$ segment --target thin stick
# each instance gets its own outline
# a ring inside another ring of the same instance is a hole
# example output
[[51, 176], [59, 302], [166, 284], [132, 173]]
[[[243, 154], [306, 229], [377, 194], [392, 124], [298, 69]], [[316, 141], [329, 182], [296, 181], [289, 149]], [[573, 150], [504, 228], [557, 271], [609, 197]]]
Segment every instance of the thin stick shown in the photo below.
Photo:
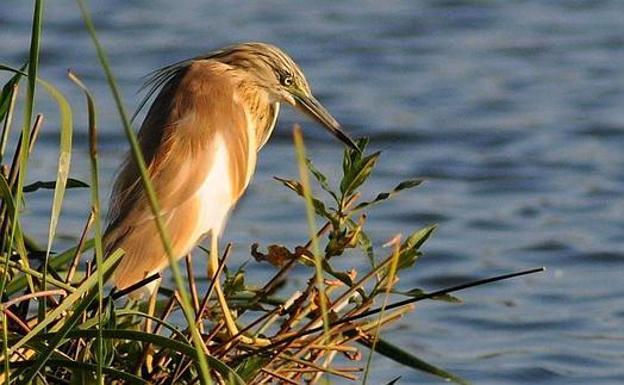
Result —
[[[259, 292], [263, 294], [270, 293], [279, 282], [283, 276], [287, 273], [298, 260], [297, 258], [293, 258], [286, 263], [280, 270]], [[317, 238], [321, 236], [329, 228], [331, 224], [330, 222], [327, 222], [317, 231], [316, 236]], [[304, 249], [309, 249], [313, 240], [309, 240], [304, 247]], [[257, 297], [260, 298], [260, 293]]]
[[189, 252], [185, 258], [189, 288], [192, 303], [197, 316], [199, 309], [199, 302], [197, 289], [195, 279], [194, 271], [192, 261], [192, 256]]
[[232, 244], [228, 243], [225, 248], [223, 256], [219, 262], [217, 269], [214, 273], [210, 283], [207, 291], [202, 300], [201, 306], [198, 308], [200, 309], [197, 314], [195, 322], [197, 323], [201, 321], [202, 314], [207, 310], [207, 305], [215, 285], [215, 284], [219, 277], [231, 252]]
[[[545, 267], [540, 267], [522, 271], [501, 275], [491, 277], [454, 286], [447, 288], [424, 294], [418, 297], [396, 302], [385, 307], [386, 311], [418, 302], [429, 299], [474, 287], [521, 276], [528, 275], [545, 271]], [[323, 327], [311, 328], [313, 329], [304, 330], [298, 333], [256, 350], [253, 354], [258, 354], [272, 349], [283, 344], [293, 341], [302, 336], [308, 335], [323, 331]], [[379, 313], [383, 310], [379, 307], [357, 315], [340, 319], [331, 323], [330, 326], [335, 326], [343, 324]]]
[[[176, 300], [174, 295], [172, 295], [165, 306], [160, 317], [159, 316], [160, 320], [164, 322], [170, 315], [173, 309]], [[163, 327], [163, 323], [161, 322], [157, 322], [152, 332], [152, 334], [158, 334], [162, 328]]]
[[318, 371], [327, 373], [342, 377], [351, 380], [357, 380], [357, 377], [349, 374], [337, 372], [337, 371], [331, 368], [327, 368], [313, 362], [308, 361], [284, 354], [278, 354], [280, 358], [287, 361], [292, 361], [298, 364], [306, 366], [317, 370]]
[[225, 342], [217, 349], [213, 353], [214, 356], [220, 355], [224, 355], [234, 347], [236, 346], [238, 337], [242, 335], [249, 330], [272, 316], [279, 313], [282, 309], [282, 307], [278, 306], [271, 311], [264, 314], [256, 319], [248, 325], [242, 329], [238, 331], [238, 333], [231, 337]]
[[64, 295], [66, 294], [65, 290], [57, 289], [52, 290], [40, 291], [38, 292], [25, 294], [21, 296], [15, 298], [1, 304], [0, 305], [1, 309], [7, 308], [13, 305], [22, 301], [34, 298], [42, 297], [46, 297], [56, 295]]
[[[19, 166], [19, 155], [21, 148], [23, 140], [20, 134], [17, 145], [8, 179], [9, 185], [13, 188], [18, 176], [20, 167]], [[31, 153], [43, 122], [43, 115], [38, 114], [35, 119], [31, 132], [28, 150], [29, 155]]]
[[133, 292], [156, 280], [161, 278], [161, 275], [159, 273], [155, 273], [132, 285], [124, 289], [110, 294], [110, 296], [114, 301]]
[[11, 93], [11, 97], [9, 103], [3, 127], [2, 136], [0, 140], [0, 162], [3, 161], [10, 130], [11, 125], [13, 117], [14, 109], [16, 101], [18, 94], [19, 87], [19, 83], [15, 83], [12, 87]]
[[397, 267], [400, 254], [401, 242], [401, 236], [399, 234], [386, 244], [388, 245], [392, 245], [394, 250], [394, 257], [389, 269], [389, 271], [386, 277], [386, 288], [383, 303], [380, 309], [379, 320], [378, 320], [372, 343], [372, 347], [369, 353], [362, 381], [362, 385], [366, 385], [372, 362], [375, 350], [382, 324], [383, 317], [387, 307], [392, 287], [394, 286]]
[[[449, 288], [439, 290], [421, 295], [421, 296], [397, 302], [386, 306], [385, 310], [390, 310], [421, 301], [426, 299], [430, 299], [444, 295], [474, 287], [522, 276], [546, 271], [544, 267], [540, 267], [527, 270], [495, 276], [479, 280], [453, 286]], [[344, 323], [376, 314], [383, 310], [380, 308], [375, 308], [354, 317], [352, 317], [335, 322], [337, 323]]]
[[[253, 355], [261, 354], [277, 347], [279, 347], [278, 352], [271, 357], [267, 363], [265, 363], [265, 367], [272, 363], [279, 355], [288, 349], [289, 345], [302, 335], [314, 334], [310, 333], [300, 334], [303, 332], [299, 332], [287, 337], [286, 336], [279, 340], [258, 349], [254, 350], [249, 353], [244, 354], [239, 358], [243, 359]], [[387, 264], [391, 262], [393, 256], [390, 256], [383, 261], [373, 270], [368, 273], [344, 293], [336, 299], [336, 301], [330, 305], [327, 311], [331, 311], [335, 306], [339, 305], [346, 300], [364, 284], [369, 279], [375, 275], [380, 270], [386, 267]], [[314, 324], [319, 321], [320, 317], [318, 316], [309, 321], [302, 329], [304, 332]], [[324, 331], [324, 324], [320, 330]], [[331, 323], [327, 326], [331, 328]]]
[[94, 218], [94, 214], [92, 210], [91, 210], [87, 221], [84, 227], [75, 252], [66, 277], [65, 283], [69, 284], [72, 279], [74, 275], [80, 260], [81, 253], [81, 249], [82, 249], [86, 240], [86, 236], [93, 222]]
[[277, 378], [277, 379], [293, 385], [299, 385], [301, 384], [297, 382], [288, 378], [268, 369], [262, 368], [261, 367], [261, 371], [269, 375], [270, 376]]
[[23, 322], [21, 318], [16, 315], [8, 309], [4, 309], [4, 311], [5, 315], [12, 319], [15, 323], [27, 333], [31, 331], [30, 327]]

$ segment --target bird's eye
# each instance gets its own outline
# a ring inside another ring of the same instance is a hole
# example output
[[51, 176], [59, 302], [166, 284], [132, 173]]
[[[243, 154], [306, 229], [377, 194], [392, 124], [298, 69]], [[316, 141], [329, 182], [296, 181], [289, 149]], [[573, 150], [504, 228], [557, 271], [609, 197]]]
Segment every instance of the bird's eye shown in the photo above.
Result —
[[292, 75], [288, 74], [284, 74], [283, 76], [282, 74], [280, 81], [282, 85], [288, 87], [292, 85], [293, 83], [293, 79]]

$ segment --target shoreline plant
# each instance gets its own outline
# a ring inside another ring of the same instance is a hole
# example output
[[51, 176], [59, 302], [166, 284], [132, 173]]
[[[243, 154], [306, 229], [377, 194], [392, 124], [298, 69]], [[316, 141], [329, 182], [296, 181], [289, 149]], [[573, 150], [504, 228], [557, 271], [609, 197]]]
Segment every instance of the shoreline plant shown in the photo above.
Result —
[[[340, 181], [334, 185], [306, 156], [301, 131], [295, 126], [294, 139], [299, 178], [275, 178], [277, 182], [303, 198], [309, 230], [297, 245], [250, 245], [250, 257], [274, 267], [273, 277], [261, 286], [248, 284], [244, 268], [233, 271], [226, 268], [232, 245], [225, 247], [217, 273], [203, 292], [197, 283], [202, 277], [195, 274], [191, 257], [185, 259], [185, 275], [177, 264], [172, 264], [174, 287], [165, 282], [155, 303], [130, 300], [126, 295], [159, 277], [150, 277], [124, 292], [109, 291], [106, 282], [124, 253], [120, 249], [105, 258], [102, 251], [102, 230], [98, 154], [97, 103], [78, 75], [69, 71], [68, 78], [84, 93], [88, 119], [90, 178], [88, 183], [70, 177], [73, 124], [72, 109], [63, 94], [54, 86], [37, 77], [43, 20], [43, 0], [35, 0], [30, 51], [26, 64], [20, 69], [0, 64], [0, 71], [10, 74], [0, 93], [0, 164], [0, 307], [1, 345], [0, 384], [277, 384], [315, 384], [336, 381], [367, 384], [375, 354], [382, 355], [403, 365], [461, 385], [468, 381], [426, 362], [380, 337], [381, 330], [413, 309], [413, 303], [427, 299], [458, 302], [452, 291], [538, 271], [534, 270], [492, 278], [434, 292], [398, 287], [400, 273], [413, 267], [421, 254], [422, 246], [435, 230], [435, 225], [423, 227], [403, 238], [396, 236], [381, 251], [374, 248], [366, 229], [366, 211], [402, 192], [419, 186], [423, 180], [411, 179], [398, 183], [393, 189], [365, 199], [359, 190], [371, 175], [381, 154], [367, 152], [368, 139], [358, 140], [359, 151], [345, 150]], [[28, 182], [29, 157], [44, 119], [35, 113], [35, 92], [47, 92], [59, 107], [59, 152], [57, 173], [52, 180]], [[91, 214], [74, 247], [56, 254], [52, 250], [65, 192], [70, 188], [89, 188]], [[154, 213], [159, 211], [136, 139], [104, 50], [83, 0], [76, 0], [116, 103], [120, 119], [137, 163], [143, 165], [142, 180]], [[21, 217], [30, 192], [40, 189], [54, 190], [46, 247], [41, 247], [22, 226]], [[224, 279], [224, 291], [239, 323], [240, 335], [228, 336], [211, 291], [214, 279]], [[361, 255], [369, 261], [366, 271], [336, 269], [333, 262], [347, 253]], [[304, 286], [285, 293], [284, 286], [292, 267], [304, 264], [309, 272]], [[23, 122], [15, 149], [8, 148], [18, 104], [23, 103]], [[165, 227], [160, 223], [162, 243], [169, 243]], [[18, 102], [19, 89], [26, 83], [24, 102]], [[399, 378], [388, 379], [387, 385], [400, 383]]]

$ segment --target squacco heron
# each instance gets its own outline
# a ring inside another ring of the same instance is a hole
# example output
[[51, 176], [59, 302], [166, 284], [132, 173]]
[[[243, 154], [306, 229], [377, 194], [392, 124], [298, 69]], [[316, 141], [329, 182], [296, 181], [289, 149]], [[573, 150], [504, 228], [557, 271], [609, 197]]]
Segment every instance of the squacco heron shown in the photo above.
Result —
[[[218, 264], [217, 240], [224, 227], [228, 214], [245, 191], [254, 173], [258, 151], [264, 146], [274, 129], [281, 103], [290, 104], [315, 120], [348, 146], [356, 148], [355, 144], [341, 129], [339, 124], [313, 96], [302, 71], [288, 55], [275, 46], [262, 43], [245, 43], [232, 46], [168, 66], [155, 72], [148, 84], [151, 88], [146, 98], [159, 91], [142, 124], [138, 136], [152, 182], [160, 204], [162, 217], [170, 236], [173, 253], [176, 258], [184, 257], [206, 234], [211, 234], [211, 254], [209, 260], [209, 273], [215, 281], [215, 289], [229, 332], [236, 333], [236, 328], [215, 274]], [[165, 268], [169, 261], [162, 244], [134, 161], [128, 156], [115, 183], [108, 215], [109, 221], [105, 239], [107, 254], [120, 247], [126, 253], [112, 277], [117, 289], [124, 289]], [[156, 286], [148, 285], [145, 290], [152, 294]]]

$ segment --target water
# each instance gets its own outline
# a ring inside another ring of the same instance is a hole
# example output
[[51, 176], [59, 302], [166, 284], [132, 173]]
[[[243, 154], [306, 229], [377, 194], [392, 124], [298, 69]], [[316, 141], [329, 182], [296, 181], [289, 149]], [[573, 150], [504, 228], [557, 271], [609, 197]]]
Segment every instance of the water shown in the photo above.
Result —
[[[440, 228], [425, 247], [426, 255], [401, 282], [402, 287], [436, 288], [489, 275], [541, 265], [549, 267], [547, 273], [463, 292], [464, 306], [427, 302], [383, 335], [425, 359], [480, 384], [624, 384], [624, 287], [622, 280], [624, 261], [624, 68], [624, 1], [558, 1], [288, 2], [266, 1], [251, 5], [242, 1], [216, 4], [196, 0], [173, 3], [162, 0], [93, 2], [94, 17], [129, 106], [136, 105], [142, 75], [159, 66], [237, 41], [256, 40], [273, 42], [291, 53], [303, 67], [317, 95], [354, 136], [370, 135], [374, 148], [384, 150], [378, 171], [365, 190], [371, 193], [391, 187], [400, 180], [417, 176], [428, 179], [424, 186], [371, 213], [368, 227], [378, 246], [397, 232], [406, 233], [428, 223], [440, 223]], [[236, 264], [246, 260], [250, 242], [294, 244], [305, 234], [302, 203], [270, 179], [272, 175], [295, 176], [289, 126], [300, 118], [288, 110], [281, 118], [277, 133], [262, 153], [254, 182], [229, 223], [224, 239], [236, 241]], [[42, 76], [58, 85], [78, 107], [83, 99], [64, 77], [68, 67], [80, 74], [95, 92], [100, 108], [103, 179], [107, 187], [126, 147], [108, 90], [73, 2], [48, 2], [42, 59]], [[0, 6], [0, 38], [3, 62], [20, 65], [28, 43], [32, 2], [4, 0]], [[48, 118], [29, 175], [33, 179], [54, 173], [56, 135], [55, 106], [42, 96], [38, 105]], [[72, 243], [87, 216], [87, 193], [70, 191], [65, 206], [56, 247]], [[310, 155], [322, 170], [333, 170], [340, 158], [340, 145], [311, 123], [304, 124]], [[381, 358], [375, 358], [374, 384], [402, 375], [402, 383], [440, 384], [439, 380], [413, 372]], [[29, 202], [28, 228], [40, 239], [45, 239], [50, 193], [34, 194]], [[72, 176], [88, 179], [84, 112], [76, 108], [77, 129]], [[267, 268], [253, 264], [248, 267], [261, 276]]]

